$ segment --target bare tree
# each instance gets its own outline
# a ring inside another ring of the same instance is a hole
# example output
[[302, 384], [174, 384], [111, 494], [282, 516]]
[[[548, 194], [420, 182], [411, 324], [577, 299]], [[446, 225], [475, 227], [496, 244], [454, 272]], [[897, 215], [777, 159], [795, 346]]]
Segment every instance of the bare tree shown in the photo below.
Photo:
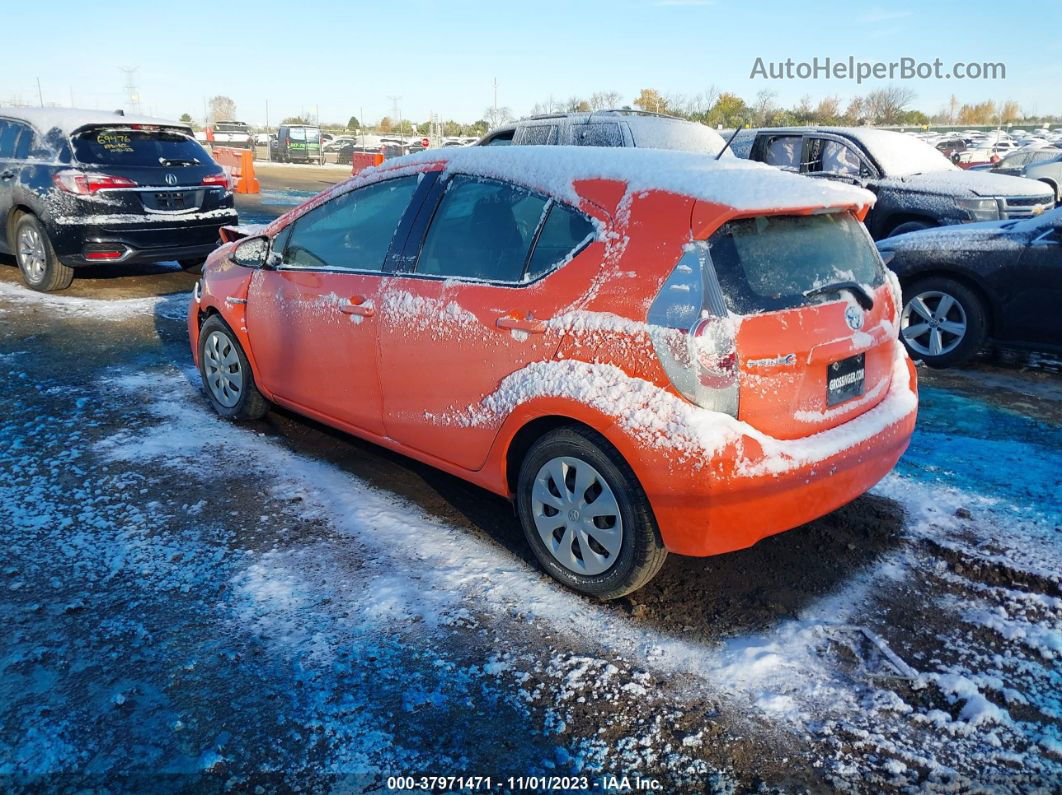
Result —
[[893, 124], [899, 121], [899, 117], [915, 97], [915, 93], [912, 89], [902, 86], [889, 86], [869, 92], [865, 99], [867, 114], [877, 123]]
[[489, 129], [493, 129], [513, 120], [513, 115], [510, 108], [490, 106], [484, 110], [484, 119], [488, 122]]
[[765, 89], [757, 93], [755, 102], [753, 104], [752, 109], [754, 117], [754, 124], [757, 126], [764, 126], [770, 114], [774, 107], [775, 92]]
[[819, 123], [835, 123], [840, 117], [840, 101], [838, 97], [834, 96], [828, 96], [821, 99], [815, 109], [814, 116]]
[[209, 99], [209, 122], [212, 124], [218, 121], [231, 121], [236, 119], [236, 102], [228, 96], [218, 95]]
[[592, 109], [590, 104], [588, 101], [576, 96], [572, 96], [565, 102], [565, 108], [566, 112], [588, 112]]
[[620, 93], [615, 91], [599, 91], [592, 94], [589, 100], [589, 105], [592, 110], [598, 110], [618, 108], [622, 98]]

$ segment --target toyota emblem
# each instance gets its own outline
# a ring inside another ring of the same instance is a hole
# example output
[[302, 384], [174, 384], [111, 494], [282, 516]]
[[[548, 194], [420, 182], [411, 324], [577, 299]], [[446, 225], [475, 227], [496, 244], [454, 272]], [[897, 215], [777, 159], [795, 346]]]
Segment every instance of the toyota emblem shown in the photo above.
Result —
[[174, 173], [166, 173], [164, 176], [164, 180], [167, 185], [172, 186], [177, 185], [178, 180]]
[[845, 318], [850, 328], [854, 330], [860, 330], [864, 323], [864, 315], [861, 309], [852, 305], [848, 305], [845, 311]]

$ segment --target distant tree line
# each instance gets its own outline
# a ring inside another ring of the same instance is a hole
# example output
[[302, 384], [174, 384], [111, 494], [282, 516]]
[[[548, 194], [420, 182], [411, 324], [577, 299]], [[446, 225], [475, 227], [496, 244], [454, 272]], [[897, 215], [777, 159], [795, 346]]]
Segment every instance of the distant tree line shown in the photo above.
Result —
[[[564, 112], [585, 112], [626, 107], [676, 116], [716, 127], [731, 128], [741, 125], [760, 127], [815, 125], [979, 125], [1038, 122], [1059, 123], [1062, 118], [1026, 113], [1015, 100], [962, 103], [953, 95], [946, 106], [931, 115], [911, 107], [917, 94], [906, 86], [889, 86], [851, 97], [846, 103], [832, 95], [816, 99], [806, 94], [789, 108], [776, 103], [776, 93], [766, 89], [759, 91], [751, 101], [712, 86], [695, 95], [664, 93], [654, 88], [643, 88], [629, 105], [625, 105], [622, 94], [616, 91], [597, 91], [584, 98], [574, 95], [559, 101], [551, 96], [531, 107], [530, 115]], [[346, 123], [320, 123], [325, 129], [411, 136], [433, 134], [432, 121], [418, 123], [409, 119], [398, 120], [387, 116], [363, 128], [360, 120], [352, 115]], [[438, 130], [445, 137], [476, 137], [515, 118], [509, 107], [489, 106], [478, 121], [467, 123], [451, 119], [438, 123]], [[208, 101], [209, 122], [236, 119], [236, 103], [230, 97], [218, 95]], [[285, 117], [281, 124], [312, 124], [318, 122], [311, 115]], [[180, 116], [182, 122], [193, 123], [192, 115], [185, 113]]]

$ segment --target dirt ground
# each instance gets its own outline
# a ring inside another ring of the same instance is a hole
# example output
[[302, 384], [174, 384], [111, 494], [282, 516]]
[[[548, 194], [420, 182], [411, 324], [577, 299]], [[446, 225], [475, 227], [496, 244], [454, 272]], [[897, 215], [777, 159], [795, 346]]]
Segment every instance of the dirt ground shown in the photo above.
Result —
[[[608, 775], [640, 776], [670, 792], [854, 791], [1058, 791], [1062, 784], [1062, 458], [1062, 386], [1052, 363], [982, 361], [962, 371], [921, 372], [920, 429], [896, 471], [871, 492], [824, 518], [739, 552], [708, 559], [670, 557], [657, 580], [630, 597], [604, 605], [569, 594], [537, 572], [508, 503], [449, 476], [279, 409], [253, 425], [230, 425], [212, 416], [191, 366], [183, 317], [195, 276], [167, 266], [102, 271], [51, 297], [23, 290], [9, 259], [0, 259], [0, 368], [6, 385], [0, 401], [0, 528], [0, 609], [6, 630], [0, 642], [0, 778], [5, 789], [89, 787], [117, 781], [136, 791], [155, 788], [379, 791], [392, 775], [492, 776], [491, 790], [521, 790], [517, 775], [569, 776], [572, 790], [623, 791]], [[314, 191], [340, 169], [259, 168], [265, 191]], [[286, 206], [241, 198], [241, 209], [275, 215]]]

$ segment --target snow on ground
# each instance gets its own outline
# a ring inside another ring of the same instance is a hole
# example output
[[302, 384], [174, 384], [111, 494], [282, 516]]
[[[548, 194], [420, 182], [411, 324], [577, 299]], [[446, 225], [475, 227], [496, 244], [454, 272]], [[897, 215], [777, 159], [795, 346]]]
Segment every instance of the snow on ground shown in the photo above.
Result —
[[[9, 385], [1, 414], [0, 524], [11, 529], [0, 554], [0, 614], [11, 631], [0, 646], [0, 774], [150, 772], [217, 775], [235, 787], [270, 769], [304, 785], [331, 774], [351, 775], [351, 789], [381, 787], [380, 772], [647, 772], [679, 788], [748, 785], [750, 771], [784, 787], [784, 774], [845, 789], [945, 788], [1026, 791], [1062, 781], [1062, 600], [1058, 453], [1060, 428], [945, 390], [923, 388], [920, 427], [908, 455], [874, 493], [904, 509], [899, 542], [792, 615], [754, 629], [716, 631], [691, 614], [689, 632], [644, 619], [644, 605], [595, 604], [562, 589], [489, 536], [460, 527], [256, 427], [234, 426], [212, 415], [180, 347], [131, 352], [126, 363], [35, 367], [34, 339], [15, 337], [0, 346], [0, 369]], [[185, 305], [176, 299], [105, 301], [33, 294], [0, 284], [5, 317], [34, 308], [108, 330], [158, 315], [178, 330]], [[680, 595], [664, 590], [662, 610], [679, 610]]]

